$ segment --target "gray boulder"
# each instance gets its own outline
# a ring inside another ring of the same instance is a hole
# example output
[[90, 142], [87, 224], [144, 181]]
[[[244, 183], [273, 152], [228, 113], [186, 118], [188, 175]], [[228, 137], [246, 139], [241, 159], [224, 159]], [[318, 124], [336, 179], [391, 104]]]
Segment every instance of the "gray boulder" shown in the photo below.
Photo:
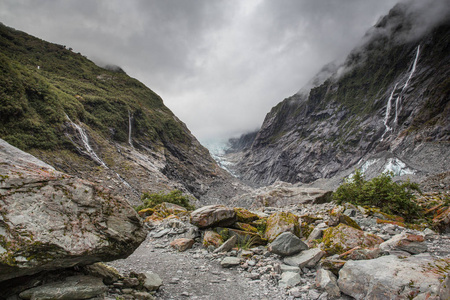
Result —
[[405, 251], [412, 254], [418, 254], [427, 251], [427, 246], [424, 242], [424, 237], [420, 235], [403, 233], [397, 235], [386, 241], [380, 244], [380, 249], [387, 252], [394, 251]]
[[301, 282], [301, 278], [298, 272], [284, 272], [283, 274], [282, 272], [281, 278], [279, 282], [279, 286], [282, 287], [286, 288], [289, 287], [293, 287], [297, 285]]
[[293, 256], [287, 257], [284, 259], [284, 263], [288, 265], [300, 267], [299, 268], [307, 267], [310, 268], [314, 267], [317, 263], [325, 254], [326, 253], [318, 248], [314, 248], [312, 249], [306, 250], [298, 254]]
[[337, 283], [337, 280], [334, 274], [330, 271], [324, 269], [320, 269], [317, 271], [316, 278], [316, 286], [323, 289], [332, 297], [339, 297], [341, 293]]
[[148, 271], [144, 273], [145, 277], [146, 277], [144, 281], [144, 286], [147, 290], [152, 291], [154, 291], [158, 289], [163, 283], [162, 279], [160, 278], [158, 274]]
[[101, 278], [89, 276], [73, 276], [71, 277], [67, 277], [64, 281], [45, 284], [22, 292], [19, 296], [23, 299], [43, 299], [41, 300], [50, 299], [89, 299], [104, 293], [107, 291], [107, 287], [103, 283]]
[[220, 263], [222, 267], [227, 268], [235, 266], [238, 266], [240, 263], [240, 259], [236, 257], [225, 257]]
[[395, 299], [409, 299], [410, 295], [415, 295], [425, 293], [429, 293], [433, 295], [439, 294], [439, 288], [445, 274], [444, 270], [450, 266], [450, 263], [444, 259], [437, 259], [432, 257], [428, 254], [418, 254], [403, 259], [393, 255], [385, 256], [376, 259], [370, 260], [348, 261], [339, 272], [338, 284], [341, 292], [357, 299], [390, 299], [395, 296]]
[[57, 171], [20, 150], [0, 140], [0, 207], [0, 281], [44, 271], [70, 267], [77, 265], [86, 265], [101, 261], [108, 261], [126, 257], [132, 253], [145, 238], [146, 233], [137, 214], [124, 198], [115, 197], [109, 191], [89, 182]]
[[296, 254], [304, 250], [308, 250], [308, 246], [295, 235], [290, 232], [284, 232], [277, 237], [273, 242], [269, 244], [268, 249], [271, 252], [283, 256], [288, 256]]

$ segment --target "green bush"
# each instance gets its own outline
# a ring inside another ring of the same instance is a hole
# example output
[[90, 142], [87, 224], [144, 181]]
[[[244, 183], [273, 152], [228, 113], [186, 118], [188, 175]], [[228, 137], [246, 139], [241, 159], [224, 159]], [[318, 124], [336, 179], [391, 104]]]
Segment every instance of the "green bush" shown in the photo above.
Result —
[[339, 187], [333, 195], [333, 200], [336, 200], [338, 204], [349, 202], [356, 205], [367, 206], [374, 206], [380, 208], [382, 212], [401, 216], [410, 221], [416, 217], [420, 217], [420, 207], [413, 201], [415, 198], [413, 191], [420, 191], [418, 185], [408, 181], [404, 183], [397, 183], [392, 180], [393, 176], [392, 172], [383, 173], [369, 181], [365, 180], [364, 175], [360, 170], [356, 170], [354, 176], [350, 179], [346, 179], [344, 183]]
[[190, 200], [189, 196], [184, 195], [180, 190], [174, 190], [166, 194], [161, 192], [159, 193], [151, 193], [146, 192], [142, 194], [141, 199], [144, 203], [136, 208], [137, 211], [147, 208], [152, 208], [161, 203], [166, 202], [172, 203], [183, 207], [189, 210], [195, 209], [195, 207], [189, 203], [189, 199]]

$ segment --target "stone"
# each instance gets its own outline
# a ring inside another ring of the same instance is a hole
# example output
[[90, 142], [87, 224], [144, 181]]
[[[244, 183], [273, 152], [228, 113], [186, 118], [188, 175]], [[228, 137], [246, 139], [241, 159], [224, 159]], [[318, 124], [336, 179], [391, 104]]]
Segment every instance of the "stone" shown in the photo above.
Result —
[[439, 296], [441, 300], [448, 299], [450, 299], [450, 273], [449, 271], [446, 275], [446, 277], [441, 283], [439, 289]]
[[159, 215], [161, 217], [165, 218], [171, 215], [185, 215], [188, 213], [187, 209], [181, 206], [172, 203], [164, 202], [163, 203], [156, 205], [153, 209], [155, 214]]
[[185, 251], [193, 246], [195, 242], [193, 239], [181, 238], [173, 240], [170, 244], [170, 246], [181, 252]]
[[34, 288], [23, 291], [19, 296], [23, 299], [90, 299], [106, 292], [107, 288], [103, 283], [101, 278], [90, 276], [72, 276], [65, 278], [64, 281], [45, 284]]
[[288, 256], [296, 254], [304, 250], [308, 249], [307, 245], [291, 232], [284, 232], [275, 238], [273, 242], [269, 244], [268, 249], [271, 252], [283, 256]]
[[282, 272], [292, 272], [301, 273], [301, 269], [299, 267], [295, 266], [288, 265], [284, 264], [281, 264], [280, 267]]
[[129, 288], [137, 287], [140, 283], [138, 278], [132, 277], [125, 277], [123, 281], [124, 287], [131, 287]]
[[341, 254], [356, 247], [367, 248], [373, 248], [384, 242], [381, 238], [375, 235], [367, 233], [361, 230], [356, 229], [347, 225], [341, 223], [338, 226], [329, 228], [324, 231], [323, 239], [324, 249], [328, 254]]
[[313, 249], [306, 250], [296, 255], [284, 258], [284, 263], [288, 265], [295, 266], [296, 266], [300, 268], [306, 267], [310, 268], [314, 267], [317, 263], [325, 254], [326, 253], [318, 248], [311, 248]]
[[333, 213], [334, 212], [330, 213], [330, 219], [328, 223], [329, 226], [336, 226], [339, 224], [344, 224], [352, 227], [356, 229], [361, 230], [361, 228], [352, 218], [347, 215], [346, 215], [343, 213], [339, 212]]
[[422, 253], [427, 251], [427, 246], [424, 242], [424, 237], [421, 235], [403, 233], [394, 236], [391, 239], [380, 244], [380, 249], [387, 252], [392, 251], [399, 251], [397, 250], [405, 251], [412, 254], [417, 254]]
[[450, 233], [450, 208], [449, 206], [446, 210], [440, 213], [434, 217], [432, 221], [433, 223], [433, 227], [439, 230], [440, 232], [445, 233]]
[[145, 277], [143, 286], [149, 291], [156, 291], [163, 283], [162, 279], [159, 276], [159, 275], [150, 271], [148, 271], [144, 273]]
[[204, 232], [203, 243], [202, 243], [204, 247], [212, 246], [216, 248], [223, 244], [223, 237], [219, 234], [214, 231], [210, 230], [208, 230]]
[[234, 210], [236, 214], [237, 221], [240, 222], [245, 223], [249, 223], [251, 222], [259, 219], [259, 216], [256, 214], [251, 212], [244, 208], [240, 208], [236, 207]]
[[403, 258], [400, 258], [394, 255], [383, 256], [379, 258], [371, 260], [348, 261], [339, 272], [338, 284], [341, 292], [357, 299], [390, 299], [395, 295], [396, 299], [410, 299], [410, 295], [416, 295], [429, 292], [435, 294], [439, 289], [441, 282], [446, 274], [444, 270], [450, 268], [450, 259], [437, 259], [426, 253]]
[[220, 263], [222, 267], [227, 268], [237, 266], [240, 264], [240, 259], [236, 257], [225, 257]]
[[218, 248], [213, 251], [214, 253], [227, 252], [229, 251], [235, 246], [237, 241], [237, 237], [236, 236], [232, 236], [227, 240]]
[[362, 248], [358, 246], [354, 248], [339, 255], [340, 260], [341, 259], [350, 260], [361, 260], [372, 259], [376, 258], [380, 256], [381, 252], [380, 248], [379, 247], [367, 249], [368, 248]]
[[338, 254], [334, 256], [325, 258], [320, 261], [320, 268], [322, 268], [330, 271], [335, 275], [337, 276], [340, 270], [345, 264], [347, 261], [338, 258]]
[[300, 273], [292, 272], [284, 272], [283, 274], [282, 272], [281, 278], [279, 282], [279, 286], [285, 288], [293, 287], [301, 283], [301, 278], [299, 274]]
[[202, 229], [205, 228], [217, 226], [227, 226], [233, 224], [236, 220], [236, 213], [233, 208], [231, 208], [221, 205], [208, 205], [200, 208], [192, 212], [190, 220], [192, 224]]
[[0, 244], [2, 248], [0, 258], [0, 281], [22, 276], [35, 274], [42, 271], [92, 264], [101, 261], [109, 261], [127, 257], [136, 249], [145, 238], [147, 233], [140, 218], [125, 198], [115, 196], [110, 191], [91, 182], [74, 177], [58, 171], [28, 154], [0, 140], [0, 162], [1, 166], [0, 193], [1, 218], [0, 225]]
[[324, 269], [320, 269], [317, 271], [316, 278], [316, 287], [324, 289], [330, 296], [335, 297], [340, 297], [340, 290], [337, 283], [337, 280], [334, 274], [330, 271]]
[[84, 268], [88, 274], [96, 277], [100, 277], [103, 278], [103, 282], [107, 285], [110, 285], [118, 281], [118, 280], [122, 278], [122, 277], [118, 271], [114, 268], [103, 263], [96, 263], [94, 264], [85, 266]]
[[151, 300], [155, 299], [150, 293], [144, 292], [135, 292], [133, 295], [136, 300]]
[[322, 238], [323, 234], [323, 232], [327, 227], [324, 222], [315, 227], [314, 228], [308, 237], [306, 241], [307, 246], [308, 245], [311, 245], [312, 241], [318, 239]]
[[238, 230], [229, 228], [229, 234], [232, 236], [236, 236], [237, 238], [237, 243], [245, 245], [246, 244], [248, 244], [248, 247], [251, 247], [259, 245], [264, 245], [268, 242], [257, 233], [254, 233], [246, 231]]
[[233, 225], [236, 229], [253, 233], [258, 233], [258, 229], [255, 227], [251, 225], [246, 223], [237, 222]]
[[301, 236], [301, 232], [300, 228], [299, 217], [289, 212], [277, 212], [268, 217], [267, 222], [266, 229], [264, 235], [267, 240], [271, 242], [279, 235], [284, 232], [290, 232], [299, 237]]

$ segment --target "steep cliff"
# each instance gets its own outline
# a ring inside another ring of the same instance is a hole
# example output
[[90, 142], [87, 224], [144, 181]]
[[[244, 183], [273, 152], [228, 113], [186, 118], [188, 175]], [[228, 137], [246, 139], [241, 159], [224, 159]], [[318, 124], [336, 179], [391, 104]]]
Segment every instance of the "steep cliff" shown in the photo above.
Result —
[[13, 145], [38, 157], [61, 171], [100, 183], [138, 203], [141, 191], [157, 191], [177, 188], [190, 193], [205, 203], [218, 201], [239, 189], [237, 184], [231, 176], [220, 168], [182, 122], [166, 107], [160, 97], [140, 82], [130, 77], [119, 67], [102, 68], [62, 45], [52, 44], [0, 24], [0, 137]]
[[[450, 168], [450, 104], [450, 10], [444, 1], [437, 0], [432, 4], [411, 1], [397, 5], [368, 32], [360, 46], [351, 52], [343, 64], [337, 66], [329, 64], [300, 92], [282, 101], [269, 112], [250, 149], [244, 152], [237, 166], [238, 171], [243, 179], [258, 184], [270, 184], [277, 180], [308, 183], [321, 178], [330, 178], [347, 169], [357, 167], [365, 169], [377, 166], [378, 171], [390, 169], [401, 175], [409, 173], [424, 174], [443, 172]], [[437, 14], [436, 7], [442, 7]]]

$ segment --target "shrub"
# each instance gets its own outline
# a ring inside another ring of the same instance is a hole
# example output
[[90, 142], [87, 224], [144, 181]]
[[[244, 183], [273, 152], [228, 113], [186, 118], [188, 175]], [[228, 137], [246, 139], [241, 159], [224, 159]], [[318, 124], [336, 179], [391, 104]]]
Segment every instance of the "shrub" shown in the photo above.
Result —
[[189, 200], [190, 200], [189, 196], [185, 195], [179, 190], [174, 190], [168, 193], [151, 193], [146, 192], [142, 194], [141, 199], [144, 203], [135, 208], [138, 211], [147, 208], [152, 208], [161, 203], [166, 202], [172, 203], [187, 208], [185, 209], [192, 210], [196, 208], [190, 204]]
[[420, 216], [420, 207], [413, 201], [415, 198], [413, 191], [420, 191], [418, 185], [409, 181], [402, 183], [397, 183], [392, 180], [393, 176], [392, 172], [383, 173], [369, 181], [365, 180], [364, 175], [360, 170], [356, 170], [354, 176], [350, 179], [346, 179], [344, 183], [340, 186], [333, 195], [333, 200], [336, 200], [338, 204], [349, 202], [356, 205], [367, 206], [374, 206], [380, 208], [382, 212], [389, 214], [399, 215], [410, 221], [416, 217]]

